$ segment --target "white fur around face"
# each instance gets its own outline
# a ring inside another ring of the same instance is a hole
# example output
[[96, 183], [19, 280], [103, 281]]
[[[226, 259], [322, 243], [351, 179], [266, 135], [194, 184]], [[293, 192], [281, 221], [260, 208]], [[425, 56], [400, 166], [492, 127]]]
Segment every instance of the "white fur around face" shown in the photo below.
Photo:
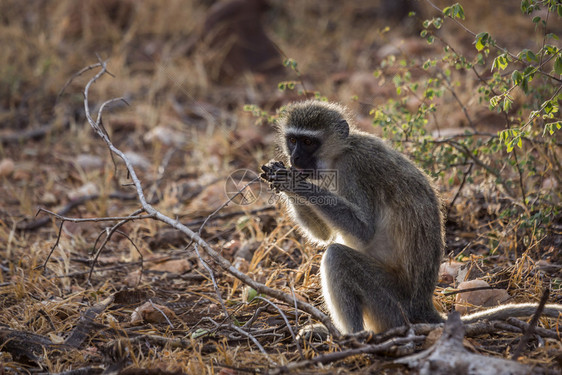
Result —
[[314, 138], [320, 138], [321, 136], [324, 132], [323, 130], [300, 129], [295, 128], [290, 126], [288, 126], [285, 131], [287, 133], [297, 136], [304, 136]]

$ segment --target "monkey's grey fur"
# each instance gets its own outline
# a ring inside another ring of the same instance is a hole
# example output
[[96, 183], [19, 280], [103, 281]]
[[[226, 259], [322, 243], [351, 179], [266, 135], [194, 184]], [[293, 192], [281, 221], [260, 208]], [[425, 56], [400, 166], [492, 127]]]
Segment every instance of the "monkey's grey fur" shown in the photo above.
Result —
[[[334, 323], [342, 333], [351, 333], [366, 329], [379, 332], [407, 323], [442, 322], [443, 318], [434, 307], [432, 300], [444, 247], [443, 221], [440, 199], [428, 176], [403, 155], [390, 147], [380, 138], [358, 130], [353, 125], [345, 109], [339, 105], [317, 101], [304, 101], [287, 106], [278, 123], [279, 133], [278, 145], [282, 153], [282, 162], [271, 162], [263, 167], [262, 177], [285, 196], [288, 210], [310, 240], [328, 245], [322, 259], [321, 272], [323, 296]], [[317, 173], [323, 171], [334, 171], [338, 183], [330, 188], [323, 187]], [[495, 310], [495, 316], [514, 314], [509, 308], [518, 305], [508, 305]], [[562, 311], [562, 306], [552, 305], [547, 308], [558, 307], [554, 312]]]

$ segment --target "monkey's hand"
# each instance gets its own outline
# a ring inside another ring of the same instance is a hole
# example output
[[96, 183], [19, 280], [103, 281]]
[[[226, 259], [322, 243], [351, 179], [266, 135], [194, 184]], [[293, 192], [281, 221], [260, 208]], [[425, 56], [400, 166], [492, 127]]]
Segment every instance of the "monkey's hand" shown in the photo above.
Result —
[[259, 176], [265, 181], [269, 183], [271, 189], [272, 189], [276, 192], [289, 192], [294, 191], [302, 185], [306, 183], [306, 175], [299, 172], [296, 169], [292, 168], [287, 169], [283, 163], [279, 161], [271, 161], [260, 168], [265, 172]]
[[265, 182], [269, 183], [270, 188], [276, 192], [284, 191], [289, 177], [289, 172], [282, 161], [274, 161], [272, 160], [266, 164], [261, 167], [263, 172], [260, 176]]

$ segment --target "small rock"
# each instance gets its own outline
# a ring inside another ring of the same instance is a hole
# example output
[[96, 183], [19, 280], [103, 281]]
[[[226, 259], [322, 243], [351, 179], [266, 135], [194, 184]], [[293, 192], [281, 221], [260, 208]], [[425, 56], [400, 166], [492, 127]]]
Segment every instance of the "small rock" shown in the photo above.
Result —
[[393, 55], [397, 56], [401, 55], [401, 50], [394, 44], [396, 43], [389, 43], [382, 46], [382, 47], [377, 50], [377, 56], [381, 59], [383, 59], [391, 55]]
[[125, 155], [129, 160], [133, 166], [133, 167], [137, 167], [143, 169], [149, 169], [151, 164], [150, 163], [144, 156], [135, 152], [130, 151], [125, 153]]
[[41, 204], [50, 205], [52, 205], [58, 203], [58, 200], [55, 195], [51, 192], [45, 192], [41, 197], [39, 201], [40, 201]]
[[152, 142], [158, 141], [165, 145], [172, 145], [179, 146], [185, 142], [185, 138], [183, 134], [165, 126], [159, 125], [149, 131], [143, 138], [145, 142], [154, 143]]
[[87, 154], [81, 154], [76, 157], [75, 163], [80, 167], [86, 171], [88, 171], [101, 168], [102, 167], [104, 163], [101, 157], [95, 155]]
[[15, 164], [12, 159], [7, 158], [0, 160], [0, 177], [6, 177], [12, 174], [15, 168]]
[[[558, 183], [557, 180], [551, 177], [547, 177], [549, 178], [545, 178], [542, 184], [541, 188], [544, 190], [549, 191], [557, 188], [558, 187]], [[1, 176], [1, 172], [0, 174]]]
[[[490, 307], [498, 305], [503, 302], [507, 301], [510, 297], [505, 289], [485, 289], [483, 290], [477, 290], [457, 294], [455, 300], [455, 310], [463, 314], [469, 313], [473, 311], [478, 307]], [[459, 284], [457, 289], [461, 290], [485, 287], [489, 287], [489, 285], [486, 281], [478, 279], [466, 281]]]
[[90, 195], [94, 195], [99, 193], [98, 187], [92, 182], [89, 182], [76, 189], [70, 191], [67, 195], [69, 199], [73, 200], [82, 197]]

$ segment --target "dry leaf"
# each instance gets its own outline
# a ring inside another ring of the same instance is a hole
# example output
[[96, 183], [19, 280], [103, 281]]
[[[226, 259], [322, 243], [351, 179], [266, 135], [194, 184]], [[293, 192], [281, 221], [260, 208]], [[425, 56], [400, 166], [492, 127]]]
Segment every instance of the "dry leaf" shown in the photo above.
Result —
[[129, 287], [136, 287], [139, 283], [141, 279], [142, 273], [141, 275], [141, 270], [137, 270], [128, 274], [124, 280], [123, 279], [124, 284], [128, 286]]
[[138, 323], [142, 322], [147, 323], [164, 323], [176, 316], [175, 315], [172, 310], [165, 306], [154, 304], [149, 301], [135, 309], [131, 316], [131, 323]]
[[423, 349], [427, 349], [434, 345], [442, 335], [443, 333], [443, 327], [441, 327], [433, 330], [428, 334], [423, 344]]
[[448, 261], [440, 264], [439, 275], [439, 282], [442, 283], [451, 284], [456, 280], [460, 270], [464, 263], [460, 262], [452, 261]]
[[219, 371], [218, 375], [237, 375], [239, 374], [238, 371], [234, 370], [235, 369], [225, 368], [224, 367]]
[[228, 198], [225, 191], [225, 181], [218, 181], [205, 187], [201, 194], [197, 198], [190, 202], [186, 210], [188, 212], [198, 213], [201, 212], [208, 212], [210, 208], [217, 207], [221, 204]]
[[186, 259], [179, 259], [175, 260], [170, 260], [154, 264], [149, 266], [148, 269], [155, 271], [169, 272], [171, 273], [182, 274], [191, 270], [191, 263]]
[[63, 344], [65, 341], [65, 339], [59, 336], [53, 332], [48, 333], [48, 335], [49, 338], [53, 344]]
[[233, 266], [238, 270], [245, 274], [248, 272], [249, 268], [249, 262], [245, 259], [240, 257], [236, 257], [233, 263]]

